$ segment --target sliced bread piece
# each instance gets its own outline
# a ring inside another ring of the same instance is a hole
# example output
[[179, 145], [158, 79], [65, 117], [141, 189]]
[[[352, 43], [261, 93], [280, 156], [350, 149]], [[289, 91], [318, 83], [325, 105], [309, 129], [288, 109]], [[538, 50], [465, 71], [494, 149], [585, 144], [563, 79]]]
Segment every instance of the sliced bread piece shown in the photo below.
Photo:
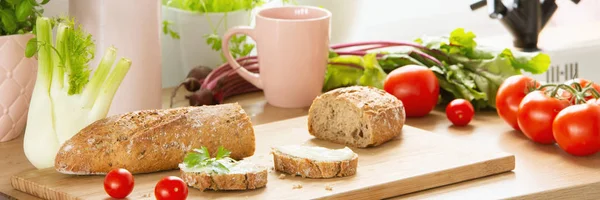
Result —
[[272, 152], [274, 160], [274, 169], [278, 171], [293, 175], [298, 175], [305, 178], [329, 178], [350, 176], [356, 174], [358, 159], [358, 155], [347, 147], [340, 149], [330, 149], [322, 147], [316, 147], [296, 145], [288, 145], [272, 148]]
[[244, 190], [261, 188], [266, 186], [267, 182], [267, 171], [266, 167], [257, 165], [245, 160], [237, 161], [229, 157], [231, 152], [222, 147], [219, 147], [214, 158], [211, 157], [208, 149], [204, 146], [186, 154], [183, 162], [179, 164], [182, 179], [189, 186], [203, 191], [207, 189], [216, 190]]
[[362, 148], [380, 145], [400, 135], [405, 121], [405, 111], [402, 102], [392, 95], [378, 88], [359, 86], [350, 86], [352, 87], [339, 88], [325, 93], [317, 97], [314, 101], [309, 110], [308, 117], [308, 125], [309, 133], [317, 138], [336, 143]]
[[183, 164], [180, 165], [181, 177], [185, 183], [189, 186], [203, 191], [208, 189], [217, 191], [220, 190], [247, 190], [265, 187], [267, 183], [267, 168], [265, 167], [259, 166], [244, 160], [238, 162], [226, 164], [229, 161], [220, 161], [225, 165], [229, 165], [229, 172], [225, 173], [216, 173], [216, 172], [204, 169], [186, 168]]

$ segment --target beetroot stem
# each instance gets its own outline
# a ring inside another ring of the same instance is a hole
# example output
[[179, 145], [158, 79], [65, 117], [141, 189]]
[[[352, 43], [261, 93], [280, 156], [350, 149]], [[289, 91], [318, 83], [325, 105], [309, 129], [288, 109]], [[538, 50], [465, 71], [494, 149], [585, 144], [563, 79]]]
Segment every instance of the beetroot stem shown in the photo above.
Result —
[[[226, 77], [225, 76], [222, 80], [223, 82], [217, 90], [226, 90], [232, 87], [231, 86], [231, 85], [235, 85], [239, 83], [242, 83], [251, 85], [251, 83], [250, 83], [243, 78], [237, 74], [233, 74], [233, 75]], [[257, 68], [253, 70], [248, 70], [254, 72], [258, 72], [258, 70]]]
[[403, 42], [380, 41], [379, 41], [370, 41], [366, 42], [359, 42], [353, 43], [339, 44], [331, 46], [330, 48], [335, 49], [333, 50], [346, 48], [359, 46], [374, 45], [380, 45], [384, 47], [397, 46], [409, 46], [421, 49], [425, 49], [427, 48], [423, 46], [415, 43]]
[[[216, 76], [221, 74], [224, 71], [232, 70], [231, 66], [227, 63], [225, 63], [215, 69], [207, 76], [202, 84], [202, 88], [208, 88], [204, 86], [209, 84], [207, 83], [210, 82], [212, 79], [213, 81], [212, 76]], [[236, 61], [242, 65], [245, 65], [244, 61], [252, 59], [257, 59], [257, 56], [249, 56], [245, 57], [239, 58]]]
[[[218, 81], [218, 80], [222, 79], [222, 78], [234, 73], [238, 73], [236, 71], [228, 66], [226, 67], [230, 68], [226, 71], [219, 72], [220, 74], [213, 78], [211, 77], [207, 77], [207, 79], [205, 79], [205, 84], [203, 84], [203, 86], [204, 88], [212, 90], [216, 85]], [[243, 63], [242, 67], [249, 69], [247, 68], [258, 63], [258, 61], [253, 60], [251, 61], [246, 61]]]
[[362, 69], [360, 70], [365, 69], [362, 66], [354, 64], [346, 63], [342, 63], [330, 62], [327, 64], [334, 65], [338, 65], [350, 67], [358, 69]]

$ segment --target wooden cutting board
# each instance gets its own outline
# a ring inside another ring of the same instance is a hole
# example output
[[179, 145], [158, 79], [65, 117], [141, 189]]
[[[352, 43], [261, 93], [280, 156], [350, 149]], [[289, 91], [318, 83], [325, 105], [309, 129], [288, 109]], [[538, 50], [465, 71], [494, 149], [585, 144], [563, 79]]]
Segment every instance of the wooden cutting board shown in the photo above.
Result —
[[[268, 184], [265, 188], [247, 191], [222, 192], [208, 191], [203, 192], [190, 188], [188, 198], [193, 199], [235, 198], [264, 199], [312, 199], [325, 198], [348, 199], [381, 199], [423, 190], [513, 170], [515, 166], [514, 156], [497, 150], [471, 144], [405, 125], [401, 136], [381, 146], [367, 149], [352, 148], [359, 156], [357, 175], [349, 177], [328, 179], [306, 179], [298, 177], [286, 176], [281, 180], [279, 172], [269, 170]], [[59, 174], [52, 169], [24, 171], [12, 177], [11, 182], [15, 189], [46, 199], [104, 199], [108, 198], [103, 189], [103, 176], [76, 176]], [[317, 145], [332, 148], [340, 148], [344, 146], [316, 139], [309, 135], [306, 128], [307, 117], [301, 117], [288, 120], [256, 126], [255, 130], [257, 147], [255, 155], [249, 159], [269, 167], [273, 166], [272, 157], [269, 153], [271, 146], [291, 144]], [[134, 175], [135, 187], [129, 199], [154, 199], [153, 190], [157, 181], [167, 175], [179, 175], [178, 170], [158, 173]], [[294, 185], [302, 185], [301, 189], [293, 189]], [[332, 190], [326, 190], [327, 185]]]

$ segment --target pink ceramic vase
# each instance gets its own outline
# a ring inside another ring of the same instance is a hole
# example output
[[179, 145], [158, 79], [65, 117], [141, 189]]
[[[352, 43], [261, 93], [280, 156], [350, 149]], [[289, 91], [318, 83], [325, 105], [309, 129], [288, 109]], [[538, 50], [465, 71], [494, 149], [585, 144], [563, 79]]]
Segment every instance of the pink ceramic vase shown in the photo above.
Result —
[[0, 142], [8, 141], [15, 138], [23, 133], [26, 123], [28, 110], [31, 97], [35, 82], [37, 71], [37, 61], [33, 58], [25, 58], [24, 52], [27, 42], [34, 35], [29, 34], [25, 35], [13, 35], [0, 37]]

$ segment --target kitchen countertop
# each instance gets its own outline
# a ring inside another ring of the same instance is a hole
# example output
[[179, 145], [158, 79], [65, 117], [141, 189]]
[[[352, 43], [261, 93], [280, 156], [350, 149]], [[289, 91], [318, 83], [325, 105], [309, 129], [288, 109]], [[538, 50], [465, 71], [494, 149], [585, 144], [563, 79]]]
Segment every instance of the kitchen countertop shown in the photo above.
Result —
[[[516, 167], [514, 171], [419, 192], [395, 198], [394, 199], [485, 199], [513, 198], [518, 199], [600, 199], [600, 154], [588, 157], [574, 157], [567, 154], [554, 145], [541, 145], [535, 144], [526, 139], [521, 133], [514, 131], [507, 125], [493, 112], [478, 112], [470, 125], [462, 128], [453, 127], [445, 117], [444, 113], [438, 109], [425, 118], [408, 118], [406, 124], [437, 133], [472, 142], [476, 145], [484, 145], [516, 155]], [[0, 192], [21, 199], [35, 199], [37, 198], [12, 189], [9, 178], [16, 173], [34, 168], [24, 156], [22, 148], [22, 136], [12, 141], [0, 143], [0, 188]], [[284, 109], [271, 106], [265, 102], [263, 95], [259, 92], [239, 96], [229, 99], [228, 102], [238, 102], [250, 116], [254, 125], [262, 124], [305, 115], [309, 109]], [[166, 88], [163, 92], [164, 107], [168, 107], [169, 98], [172, 90]], [[183, 90], [178, 96], [175, 106], [186, 106], [186, 101], [182, 98]]]

